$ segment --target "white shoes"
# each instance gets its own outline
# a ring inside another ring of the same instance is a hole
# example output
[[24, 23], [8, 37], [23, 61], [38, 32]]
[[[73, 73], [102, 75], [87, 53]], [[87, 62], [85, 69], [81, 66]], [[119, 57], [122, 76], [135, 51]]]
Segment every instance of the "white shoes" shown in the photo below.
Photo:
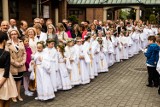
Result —
[[28, 96], [33, 96], [33, 92], [27, 91], [25, 91], [25, 95]]
[[37, 97], [35, 97], [35, 100], [39, 100], [39, 98]]

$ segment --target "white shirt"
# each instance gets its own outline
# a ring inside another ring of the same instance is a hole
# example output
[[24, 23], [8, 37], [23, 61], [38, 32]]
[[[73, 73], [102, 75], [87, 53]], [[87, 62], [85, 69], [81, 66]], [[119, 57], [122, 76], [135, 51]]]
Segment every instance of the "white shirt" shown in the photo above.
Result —
[[47, 38], [47, 34], [43, 32], [41, 32], [39, 36], [39, 39], [37, 35], [36, 35], [34, 39], [36, 43], [40, 41], [44, 41], [46, 43]]

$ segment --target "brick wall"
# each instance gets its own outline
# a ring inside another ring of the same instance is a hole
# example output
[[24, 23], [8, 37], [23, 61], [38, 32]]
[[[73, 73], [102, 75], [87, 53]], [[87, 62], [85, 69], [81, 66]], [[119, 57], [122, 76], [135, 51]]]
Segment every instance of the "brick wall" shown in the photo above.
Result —
[[99, 20], [103, 20], [103, 8], [95, 8], [95, 19]]
[[86, 8], [86, 20], [91, 21], [89, 22], [93, 22], [94, 19], [101, 20], [103, 20], [103, 8]]
[[21, 20], [25, 20], [29, 23], [33, 22], [32, 21], [32, 0], [19, 0], [19, 22]]
[[[29, 23], [32, 23], [33, 22], [32, 17], [32, 0], [19, 0], [19, 22], [21, 20], [25, 20]], [[49, 13], [51, 19], [53, 19], [53, 23], [55, 23], [55, 19], [54, 21], [55, 17], [55, 8], [58, 8], [58, 3], [59, 2], [55, 1], [51, 0], [53, 1], [49, 1], [43, 4], [42, 5], [41, 9], [42, 7], [42, 14], [43, 12], [43, 5], [48, 5], [50, 10]], [[44, 1], [46, 0], [42, 0], [42, 2]]]
[[92, 22], [94, 18], [94, 9], [92, 8], [86, 8], [86, 20], [89, 20], [87, 21]]
[[[78, 18], [79, 22], [85, 21], [86, 19], [85, 19], [86, 18], [86, 9], [85, 8], [68, 8], [68, 13], [67, 13], [67, 17], [69, 17], [70, 15], [73, 15], [76, 16]], [[77, 12], [75, 13], [75, 12]], [[76, 13], [78, 13], [76, 14]]]

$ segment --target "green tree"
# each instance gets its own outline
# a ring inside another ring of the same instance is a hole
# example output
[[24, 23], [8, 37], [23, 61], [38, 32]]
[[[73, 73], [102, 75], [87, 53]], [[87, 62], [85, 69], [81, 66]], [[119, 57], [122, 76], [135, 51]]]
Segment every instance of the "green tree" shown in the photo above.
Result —
[[136, 14], [134, 10], [135, 9], [131, 9], [129, 12], [129, 14], [127, 18], [130, 19], [131, 19], [135, 20], [136, 16]]
[[127, 19], [129, 14], [128, 11], [120, 10], [120, 19], [126, 20]]
[[152, 8], [144, 8], [146, 9], [142, 11], [145, 11], [145, 20], [149, 20], [151, 14], [155, 14], [156, 17], [158, 12], [159, 15], [160, 13], [160, 7], [156, 7]]
[[156, 18], [155, 14], [151, 14], [149, 17], [149, 22], [153, 24], [157, 23], [156, 22]]
[[68, 21], [69, 19], [73, 24], [78, 23], [79, 20], [78, 19], [75, 15], [72, 15], [68, 17]]

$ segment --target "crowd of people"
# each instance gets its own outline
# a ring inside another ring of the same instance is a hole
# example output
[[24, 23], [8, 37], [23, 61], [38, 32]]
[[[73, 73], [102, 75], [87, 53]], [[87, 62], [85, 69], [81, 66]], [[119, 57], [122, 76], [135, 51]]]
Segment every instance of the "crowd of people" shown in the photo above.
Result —
[[[5, 68], [1, 73], [4, 75], [0, 77], [8, 78], [13, 76], [14, 80], [10, 83], [15, 83], [17, 92], [5, 99], [0, 94], [0, 98], [2, 101], [11, 98], [13, 102], [22, 101], [24, 100], [21, 96], [21, 89], [22, 81], [23, 79], [24, 94], [28, 96], [33, 96], [34, 92], [37, 92], [36, 100], [47, 100], [55, 98], [55, 93], [59, 90], [69, 90], [73, 88], [78, 85], [84, 84], [88, 84], [97, 77], [100, 72], [109, 72], [109, 67], [114, 65], [114, 63], [120, 62], [124, 61], [137, 54], [148, 46], [148, 40], [151, 40], [153, 44], [156, 40], [153, 37], [157, 38], [160, 33], [160, 29], [155, 25], [148, 24], [141, 21], [142, 20], [136, 21], [130, 20], [120, 21], [122, 20], [114, 21], [108, 20], [104, 22], [96, 20], [92, 22], [84, 21], [79, 24], [74, 24], [66, 19], [54, 26], [51, 19], [45, 21], [41, 18], [35, 18], [32, 24], [29, 25], [25, 20], [20, 21], [20, 28], [16, 24], [16, 19], [10, 19], [10, 21], [2, 21], [0, 28], [0, 44], [2, 44], [2, 51], [0, 50], [0, 62], [3, 61], [3, 65], [1, 62], [0, 64], [0, 68]], [[158, 62], [158, 60], [152, 67], [152, 64], [147, 62], [148, 74], [154, 69], [151, 69], [154, 65], [155, 69]], [[8, 54], [11, 55], [8, 62], [9, 66], [4, 65], [4, 57], [6, 58]], [[152, 76], [149, 80], [149, 84], [146, 86], [153, 86], [152, 81], [154, 77], [151, 73]], [[0, 80], [0, 93], [4, 91], [1, 88], [5, 82]], [[148, 62], [148, 59], [150, 53], [148, 49], [145, 53]], [[157, 88], [159, 85], [156, 79], [156, 84], [154, 84]], [[4, 39], [6, 33], [8, 39]], [[159, 78], [159, 74], [155, 75]], [[159, 49], [154, 49], [159, 52]], [[14, 87], [8, 86], [9, 87], [14, 89]], [[3, 52], [6, 53], [5, 57]]]

